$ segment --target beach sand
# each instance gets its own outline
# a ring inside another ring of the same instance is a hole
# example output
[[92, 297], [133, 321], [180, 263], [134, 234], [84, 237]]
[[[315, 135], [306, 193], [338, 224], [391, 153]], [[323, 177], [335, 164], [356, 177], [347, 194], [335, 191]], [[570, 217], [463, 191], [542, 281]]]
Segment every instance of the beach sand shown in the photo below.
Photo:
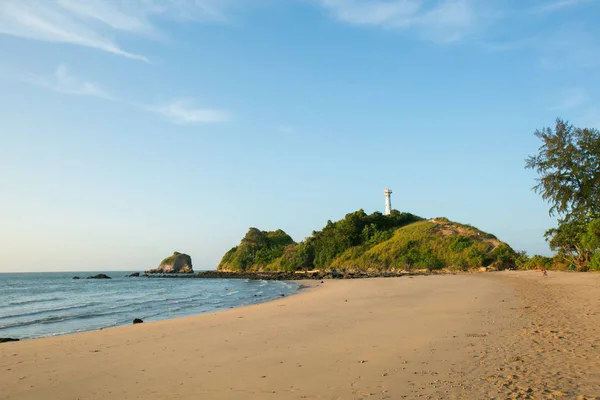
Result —
[[573, 398], [588, 399], [600, 394], [600, 274], [550, 272], [547, 278], [537, 272], [499, 272], [488, 273], [349, 280], [327, 280], [323, 283], [307, 282], [311, 287], [298, 294], [267, 303], [222, 312], [72, 335], [0, 344], [0, 399], [403, 399]]

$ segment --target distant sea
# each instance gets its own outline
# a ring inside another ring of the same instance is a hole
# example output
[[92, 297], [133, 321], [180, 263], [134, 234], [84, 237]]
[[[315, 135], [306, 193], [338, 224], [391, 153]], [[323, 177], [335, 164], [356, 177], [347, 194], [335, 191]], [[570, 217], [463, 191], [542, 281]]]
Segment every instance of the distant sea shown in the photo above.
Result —
[[[269, 301], [282, 295], [289, 295], [296, 291], [300, 285], [279, 281], [262, 281], [215, 279], [187, 279], [129, 278], [123, 277], [130, 272], [105, 272], [113, 280], [83, 279], [102, 272], [34, 273], [0, 273], [0, 337], [9, 337], [25, 339], [59, 335], [108, 328], [132, 323], [133, 318], [140, 318], [147, 322], [211, 312]], [[81, 280], [73, 280], [72, 276], [80, 276]]]

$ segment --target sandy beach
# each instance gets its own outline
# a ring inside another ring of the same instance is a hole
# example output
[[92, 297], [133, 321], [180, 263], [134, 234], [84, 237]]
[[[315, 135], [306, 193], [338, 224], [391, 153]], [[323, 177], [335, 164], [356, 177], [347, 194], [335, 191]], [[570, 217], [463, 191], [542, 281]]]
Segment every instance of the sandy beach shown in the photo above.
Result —
[[267, 303], [222, 312], [72, 335], [0, 344], [0, 399], [353, 399], [450, 398], [483, 399], [528, 398], [535, 399], [558, 398], [590, 399], [600, 395], [600, 274], [550, 272], [548, 278], [532, 271], [366, 279], [362, 280], [332, 280], [307, 282], [311, 287], [298, 294]]

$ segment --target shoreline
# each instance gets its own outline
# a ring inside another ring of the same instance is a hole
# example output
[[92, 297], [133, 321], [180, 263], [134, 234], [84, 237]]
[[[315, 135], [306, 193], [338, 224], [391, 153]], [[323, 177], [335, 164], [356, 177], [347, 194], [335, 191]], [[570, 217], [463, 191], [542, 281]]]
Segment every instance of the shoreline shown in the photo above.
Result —
[[[56, 311], [75, 309], [75, 315], [65, 314], [57, 317], [52, 307], [37, 311], [30, 312], [26, 309], [15, 313], [8, 312], [7, 316], [0, 316], [7, 330], [0, 330], [0, 343], [19, 342], [80, 334], [124, 327], [142, 322], [146, 324], [219, 312], [266, 303], [282, 298], [299, 294], [314, 285], [315, 281], [292, 281], [288, 282], [280, 281], [262, 284], [259, 290], [256, 285], [247, 286], [245, 282], [235, 285], [223, 282], [225, 292], [215, 294], [214, 285], [205, 285], [198, 281], [198, 285], [186, 286], [196, 288], [196, 296], [208, 292], [212, 292], [215, 300], [201, 302], [195, 307], [183, 307], [192, 311], [178, 312], [178, 300], [172, 304], [169, 299], [181, 300], [188, 297], [178, 297], [180, 284], [168, 285], [159, 284], [159, 288], [171, 288], [171, 295], [163, 295], [162, 306], [153, 306], [152, 310], [135, 309], [140, 303], [137, 298], [125, 303], [118, 303], [118, 307], [112, 303], [104, 304], [95, 300], [93, 305], [101, 310], [78, 311], [88, 303], [81, 307], [80, 302], [85, 303], [89, 301], [63, 295], [62, 301], [67, 301], [68, 305], [57, 305]], [[89, 323], [88, 316], [94, 316], [99, 312], [110, 317], [108, 323]], [[55, 320], [62, 317], [49, 328], [44, 328], [44, 318]], [[101, 290], [112, 287], [112, 280], [98, 286]], [[123, 308], [129, 308], [129, 319], [121, 317]], [[148, 285], [133, 285], [143, 292]], [[239, 292], [244, 293], [241, 297], [236, 296], [228, 297], [229, 293], [234, 294]], [[127, 282], [124, 276], [114, 277], [122, 282]], [[72, 278], [62, 278], [69, 283]], [[154, 303], [158, 301], [151, 299], [147, 302]], [[41, 313], [47, 313], [41, 317], [37, 315]], [[251, 295], [256, 289], [258, 294]], [[114, 307], [119, 308], [112, 313]]]
[[133, 278], [143, 278], [188, 279], [235, 279], [288, 281], [311, 280], [338, 279], [358, 279], [381, 278], [395, 278], [407, 276], [423, 276], [481, 272], [479, 271], [460, 271], [438, 270], [426, 270], [426, 269], [411, 271], [339, 271], [335, 270], [323, 271], [319, 270], [299, 272], [244, 272], [222, 271], [212, 270], [195, 272], [188, 274], [174, 274], [142, 273], [126, 276]]
[[600, 304], [600, 274], [551, 273], [543, 278], [536, 272], [511, 272], [491, 274], [467, 274], [408, 277], [404, 279], [327, 280], [324, 284], [308, 281], [309, 287], [294, 295], [259, 304], [212, 313], [98, 331], [0, 345], [0, 399], [69, 399], [73, 398], [168, 399], [202, 398], [217, 399], [294, 399], [369, 398], [376, 399], [427, 398], [571, 398], [590, 399], [600, 394], [599, 328]]
[[[264, 301], [251, 304], [245, 304], [225, 309], [217, 310], [194, 314], [150, 321], [143, 321], [144, 325], [159, 323], [167, 321], [182, 320], [198, 317], [205, 315], [212, 315], [227, 312], [233, 310], [243, 309], [277, 301], [302, 294], [311, 290], [315, 290], [320, 285], [314, 280], [307, 280], [303, 281], [294, 281], [289, 283], [298, 285], [298, 288], [290, 294], [286, 295], [283, 294]], [[138, 324], [129, 323], [129, 324], [120, 325], [97, 329], [92, 329], [83, 331], [51, 335], [24, 339], [14, 338], [2, 338], [5, 339], [11, 339], [13, 340], [8, 340], [4, 343], [15, 342], [27, 342], [39, 340], [43, 340], [62, 337], [68, 337], [78, 335], [82, 335], [97, 332], [101, 332], [125, 328]]]

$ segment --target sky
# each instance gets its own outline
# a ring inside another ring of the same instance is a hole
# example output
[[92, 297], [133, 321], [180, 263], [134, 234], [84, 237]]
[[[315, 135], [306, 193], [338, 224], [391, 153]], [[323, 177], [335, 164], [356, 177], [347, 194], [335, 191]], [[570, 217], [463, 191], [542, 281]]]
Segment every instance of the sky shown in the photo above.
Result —
[[0, 9], [0, 271], [139, 270], [152, 268], [175, 250], [191, 254], [195, 269], [213, 269], [226, 251], [238, 243], [250, 226], [265, 230], [282, 229], [298, 241], [354, 210], [383, 211], [385, 187], [393, 189], [392, 207], [428, 218], [441, 216], [491, 232], [517, 250], [551, 255], [542, 234], [557, 223], [548, 213], [549, 206], [533, 191], [536, 174], [524, 168], [526, 156], [536, 153], [540, 143], [533, 133], [561, 118], [579, 126], [600, 128], [600, 0], [1, 0]]

